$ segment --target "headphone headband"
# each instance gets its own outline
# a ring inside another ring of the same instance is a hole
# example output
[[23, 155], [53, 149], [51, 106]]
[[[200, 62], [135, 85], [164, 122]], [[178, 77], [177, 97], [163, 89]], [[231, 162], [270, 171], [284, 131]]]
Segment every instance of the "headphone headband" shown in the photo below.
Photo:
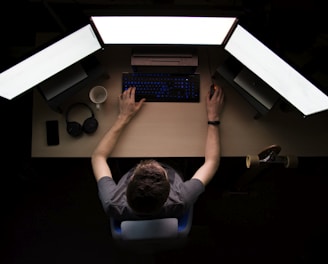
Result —
[[76, 102], [78, 103], [75, 103], [69, 106], [66, 112], [66, 122], [69, 122], [68, 119], [69, 114], [72, 110], [73, 109], [79, 106], [83, 106], [89, 109], [91, 113], [91, 117], [94, 117], [94, 113], [92, 109], [88, 104], [80, 102]]

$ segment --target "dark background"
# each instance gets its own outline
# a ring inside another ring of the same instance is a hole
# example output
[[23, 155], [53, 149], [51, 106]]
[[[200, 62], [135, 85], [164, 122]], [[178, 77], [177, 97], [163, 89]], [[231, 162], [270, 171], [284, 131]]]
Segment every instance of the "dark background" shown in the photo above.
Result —
[[[298, 169], [287, 169], [278, 165], [259, 171], [248, 171], [245, 166], [245, 157], [223, 158], [217, 174], [195, 206], [193, 226], [188, 244], [184, 249], [155, 254], [154, 263], [179, 263], [183, 262], [198, 263], [240, 263], [246, 261], [266, 263], [288, 262], [301, 263], [327, 263], [327, 254], [327, 157], [300, 157]], [[1, 181], [3, 232], [2, 263], [145, 263], [146, 259], [140, 259], [131, 253], [127, 254], [119, 250], [112, 241], [107, 220], [100, 205], [89, 159], [61, 158], [31, 158], [31, 136], [32, 90], [10, 101], [0, 98], [1, 121]], [[37, 32], [52, 32], [60, 34], [74, 30], [88, 23], [90, 14], [138, 14], [237, 15], [242, 24], [279, 54], [297, 66], [323, 89], [327, 90], [327, 40], [326, 13], [320, 1], [195, 1], [191, 3], [186, 1], [28, 1], [1, 1], [1, 70], [5, 69], [23, 55], [35, 49], [35, 38]], [[122, 172], [138, 161], [135, 159], [114, 159], [114, 171]], [[177, 162], [189, 164], [188, 171], [190, 175], [204, 159], [200, 158], [176, 158]]]

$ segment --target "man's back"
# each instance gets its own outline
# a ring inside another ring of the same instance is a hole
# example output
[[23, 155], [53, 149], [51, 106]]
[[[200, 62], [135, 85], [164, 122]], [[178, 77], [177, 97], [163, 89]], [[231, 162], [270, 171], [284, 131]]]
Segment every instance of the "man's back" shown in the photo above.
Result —
[[182, 178], [172, 167], [166, 164], [162, 164], [163, 168], [167, 171], [168, 178], [170, 185], [170, 190], [169, 195], [162, 209], [158, 212], [150, 215], [144, 214], [136, 214], [130, 207], [127, 202], [126, 195], [126, 190], [129, 182], [133, 174], [134, 168], [130, 170], [119, 180], [117, 184], [115, 182], [111, 177], [104, 177], [98, 182], [99, 196], [105, 211], [108, 215], [121, 220], [146, 219], [152, 218], [173, 217], [180, 217], [185, 211], [191, 207], [198, 197], [205, 189], [202, 183], [196, 179], [191, 179], [184, 182]]

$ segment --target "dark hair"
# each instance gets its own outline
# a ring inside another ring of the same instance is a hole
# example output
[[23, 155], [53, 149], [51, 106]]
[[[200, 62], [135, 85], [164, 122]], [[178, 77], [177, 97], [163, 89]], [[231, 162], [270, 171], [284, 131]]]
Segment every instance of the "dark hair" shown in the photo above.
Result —
[[155, 212], [159, 210], [163, 206], [166, 201], [169, 194], [170, 189], [170, 185], [167, 176], [166, 171], [157, 161], [151, 160], [146, 160], [140, 162], [136, 167], [129, 183], [126, 190], [127, 201], [129, 205], [136, 213], [145, 214], [150, 214]]

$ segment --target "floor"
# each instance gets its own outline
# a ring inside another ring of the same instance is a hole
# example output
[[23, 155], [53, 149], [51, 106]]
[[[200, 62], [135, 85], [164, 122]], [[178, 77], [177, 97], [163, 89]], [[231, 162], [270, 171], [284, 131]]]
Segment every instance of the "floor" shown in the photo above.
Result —
[[[11, 264], [40, 263], [54, 264], [79, 263], [104, 263], [108, 264], [125, 263], [179, 263], [183, 262], [196, 263], [239, 263], [243, 262], [262, 263], [327, 263], [328, 233], [327, 191], [328, 185], [328, 157], [300, 157], [298, 169], [287, 169], [279, 165], [261, 170], [248, 170], [245, 166], [245, 157], [223, 158], [216, 176], [196, 203], [194, 212], [193, 225], [187, 244], [178, 250], [159, 252], [150, 259], [142, 255], [124, 251], [116, 245], [111, 238], [108, 223], [98, 199], [96, 185], [91, 169], [89, 159], [36, 159], [30, 157], [32, 93], [28, 92], [11, 102], [0, 98], [0, 108], [2, 115], [1, 135], [3, 140], [1, 147], [1, 165], [2, 169], [1, 203], [3, 226], [1, 263]], [[3, 43], [8, 49], [6, 54], [2, 54], [1, 67], [12, 59], [13, 53], [17, 52], [17, 34], [10, 30], [8, 43]], [[38, 23], [38, 30], [58, 30], [58, 25], [46, 15], [42, 15], [34, 9], [40, 20], [48, 23]], [[118, 172], [137, 160], [131, 159], [116, 159], [114, 169]], [[202, 158], [188, 159], [190, 175], [202, 162]], [[24, 38], [20, 38], [21, 46], [29, 46], [34, 40], [33, 35], [27, 34]], [[35, 21], [26, 19], [24, 23], [27, 27], [34, 25]], [[26, 14], [19, 8], [19, 15], [26, 18]]]

